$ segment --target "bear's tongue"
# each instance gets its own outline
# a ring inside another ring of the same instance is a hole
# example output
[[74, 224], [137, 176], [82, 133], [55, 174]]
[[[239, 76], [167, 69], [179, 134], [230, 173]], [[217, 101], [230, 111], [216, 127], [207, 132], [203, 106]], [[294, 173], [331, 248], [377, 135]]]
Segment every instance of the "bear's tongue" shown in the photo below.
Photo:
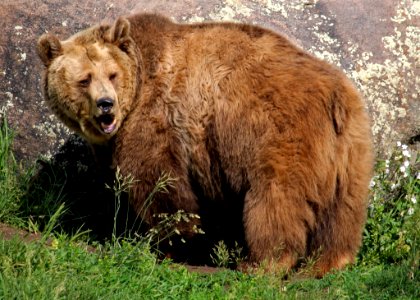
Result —
[[108, 134], [113, 132], [116, 126], [115, 122], [115, 120], [112, 124], [108, 125], [104, 123], [101, 123], [101, 126], [104, 132]]
[[113, 132], [116, 127], [116, 121], [112, 115], [103, 115], [105, 116], [101, 116], [99, 120], [100, 121], [100, 125], [103, 131], [108, 134]]

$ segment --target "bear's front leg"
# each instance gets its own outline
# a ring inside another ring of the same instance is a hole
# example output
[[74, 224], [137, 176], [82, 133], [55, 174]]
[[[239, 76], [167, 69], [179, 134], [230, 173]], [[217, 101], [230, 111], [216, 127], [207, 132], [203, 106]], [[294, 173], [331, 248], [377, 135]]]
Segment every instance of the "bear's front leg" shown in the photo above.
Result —
[[[134, 183], [130, 191], [130, 202], [134, 208], [139, 218], [151, 228], [157, 226], [162, 220], [162, 213], [170, 217], [182, 210], [188, 214], [198, 214], [198, 206], [197, 199], [190, 186], [186, 152], [175, 133], [168, 125], [164, 117], [154, 114], [140, 114], [140, 120], [136, 119], [137, 115], [131, 116], [120, 130], [115, 142], [114, 159], [114, 166], [119, 167], [123, 176], [133, 176]], [[190, 218], [189, 221], [180, 221], [173, 230], [179, 231], [184, 238], [194, 235], [195, 229], [200, 223], [198, 218]], [[167, 182], [158, 182], [165, 176]]]

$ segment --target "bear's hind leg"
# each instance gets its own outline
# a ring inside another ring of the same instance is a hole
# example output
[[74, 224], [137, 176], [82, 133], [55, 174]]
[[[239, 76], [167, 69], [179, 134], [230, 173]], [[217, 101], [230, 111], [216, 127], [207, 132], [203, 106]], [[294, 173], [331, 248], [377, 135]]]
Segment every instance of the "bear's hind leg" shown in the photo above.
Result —
[[244, 214], [244, 223], [245, 235], [249, 250], [249, 257], [250, 261], [263, 265], [268, 264], [268, 270], [276, 272], [288, 272], [296, 263], [299, 257], [304, 255], [306, 247], [308, 229], [313, 226], [315, 220], [313, 213], [304, 200], [303, 193], [296, 185], [284, 184], [272, 180], [265, 184], [260, 184], [250, 189], [247, 194], [245, 199]]
[[[315, 275], [321, 277], [326, 273], [333, 269], [340, 270], [348, 264], [353, 263], [362, 242], [362, 235], [363, 229], [366, 219], [367, 207], [368, 185], [371, 174], [371, 157], [367, 151], [361, 151], [362, 154], [352, 158], [350, 161], [355, 163], [349, 165], [340, 172], [339, 170], [335, 195], [334, 199], [329, 208], [325, 209], [324, 214], [319, 217], [323, 222], [319, 224], [315, 232], [310, 251], [315, 252], [320, 250], [320, 255], [314, 266]], [[354, 149], [352, 155], [359, 154]]]
[[364, 193], [356, 194], [346, 193], [345, 198], [336, 199], [332, 208], [326, 212], [327, 216], [321, 216], [322, 219], [326, 220], [316, 232], [311, 251], [315, 253], [319, 252], [319, 256], [315, 257], [316, 261], [313, 270], [315, 276], [321, 277], [330, 271], [343, 269], [345, 266], [354, 262], [357, 252], [361, 244], [362, 232], [366, 216], [365, 198]]

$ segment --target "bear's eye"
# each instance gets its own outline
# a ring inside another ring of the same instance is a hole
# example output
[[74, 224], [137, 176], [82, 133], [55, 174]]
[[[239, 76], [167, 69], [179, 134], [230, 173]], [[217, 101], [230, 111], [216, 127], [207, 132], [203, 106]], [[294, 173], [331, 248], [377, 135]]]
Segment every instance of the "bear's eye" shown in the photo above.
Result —
[[111, 81], [115, 80], [116, 76], [117, 78], [117, 73], [113, 73], [109, 75], [109, 80]]
[[87, 87], [89, 86], [91, 81], [91, 77], [89, 75], [88, 77], [82, 80], [81, 80], [78, 82], [81, 87]]

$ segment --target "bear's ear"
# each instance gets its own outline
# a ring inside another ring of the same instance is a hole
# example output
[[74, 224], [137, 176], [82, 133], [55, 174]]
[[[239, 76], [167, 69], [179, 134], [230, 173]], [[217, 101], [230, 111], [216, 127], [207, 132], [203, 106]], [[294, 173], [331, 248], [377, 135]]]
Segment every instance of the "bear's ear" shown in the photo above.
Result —
[[121, 50], [125, 52], [129, 52], [130, 47], [132, 40], [130, 36], [130, 23], [126, 18], [122, 17], [119, 17], [112, 27], [110, 31], [110, 42], [118, 46]]
[[49, 34], [44, 34], [39, 38], [37, 46], [37, 51], [39, 56], [43, 62], [45, 66], [49, 66], [52, 60], [62, 54], [62, 49], [61, 44], [57, 37], [53, 35]]

